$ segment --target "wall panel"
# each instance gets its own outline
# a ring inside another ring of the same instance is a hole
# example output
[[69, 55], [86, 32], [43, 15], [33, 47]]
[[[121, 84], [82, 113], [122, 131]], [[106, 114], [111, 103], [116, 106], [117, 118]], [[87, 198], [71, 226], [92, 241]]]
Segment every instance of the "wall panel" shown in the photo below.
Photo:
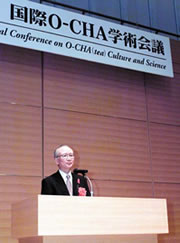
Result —
[[152, 157], [152, 165], [153, 177], [154, 181], [159, 182], [173, 182], [180, 183], [180, 126], [176, 127], [177, 126], [172, 126], [161, 124], [150, 124], [150, 136], [152, 148], [151, 147]]
[[111, 180], [92, 180], [93, 185], [94, 193], [95, 196], [116, 197], [136, 197], [147, 198], [151, 198], [153, 197], [152, 190], [152, 185], [151, 183], [137, 182], [132, 182], [126, 181], [116, 180], [115, 181], [113, 177], [112, 178]]
[[66, 1], [68, 0], [56, 0], [53, 2], [58, 2], [72, 6], [78, 7], [84, 9], [88, 9], [88, 6], [89, 0], [80, 0], [76, 1], [70, 0]]
[[180, 78], [180, 74], [175, 74], [175, 76], [173, 79], [165, 77], [159, 77], [155, 75], [146, 75], [147, 92], [148, 106], [149, 120], [153, 122], [155, 122], [167, 124], [180, 125], [180, 111], [179, 113], [180, 107], [180, 84], [179, 80]]
[[0, 243], [19, 243], [18, 239], [16, 239], [8, 237], [0, 237]]
[[[151, 25], [150, 20], [150, 15], [148, 5], [148, 0], [137, 0], [132, 2], [131, 0], [120, 0], [121, 12], [121, 19], [129, 21], [134, 23], [141, 24], [146, 26], [150, 26]], [[130, 26], [133, 27], [135, 26]], [[138, 29], [138, 26], [137, 27]]]
[[144, 87], [144, 81], [143, 74], [141, 73], [99, 64], [72, 59], [68, 59], [60, 56], [55, 56], [47, 54], [45, 57], [45, 71], [44, 75], [45, 81], [44, 88], [45, 86], [45, 98], [44, 102], [46, 107], [80, 112], [87, 113], [91, 113], [101, 115], [106, 115], [114, 117], [122, 117], [144, 120], [146, 120]]
[[15, 202], [20, 201], [24, 199], [32, 196], [36, 194], [39, 194], [40, 190], [40, 183], [41, 177], [15, 176], [4, 176], [0, 175], [0, 195], [1, 193], [0, 202], [0, 243], [2, 239], [3, 241], [2, 237], [5, 237], [5, 242], [9, 240], [9, 243], [15, 242], [11, 239], [8, 239], [9, 238], [7, 237], [11, 238], [11, 204]]
[[[0, 44], [0, 112], [1, 116], [0, 123], [0, 136], [1, 134], [0, 146], [1, 157], [0, 166], [0, 243], [17, 243], [17, 240], [11, 238], [11, 204], [16, 201], [22, 200], [36, 193], [36, 194], [40, 192], [40, 180], [42, 172], [42, 144], [41, 121], [41, 61], [40, 63], [41, 54], [38, 52], [26, 49]], [[23, 175], [30, 176], [32, 177], [23, 177]], [[39, 177], [33, 177], [34, 175], [38, 175]], [[11, 175], [20, 175], [18, 176], [13, 176]]]
[[180, 74], [180, 65], [176, 63], [174, 63], [173, 66], [174, 73]]
[[21, 48], [0, 44], [0, 102], [16, 103], [21, 104], [27, 105], [40, 106], [41, 104], [41, 65], [40, 58], [41, 56], [39, 52]]
[[173, 64], [176, 63], [180, 64], [180, 50], [179, 41], [174, 41], [172, 40], [170, 41], [171, 45], [172, 58]]
[[80, 167], [88, 168], [91, 173], [91, 178], [121, 180], [130, 180], [147, 181], [151, 180], [150, 165], [148, 159], [147, 128], [145, 122], [114, 118], [87, 114], [49, 109], [45, 109], [45, 176], [54, 170], [54, 161], [52, 164], [52, 152], [57, 145], [66, 143], [74, 145], [75, 149], [79, 152], [79, 157], [77, 162]]
[[175, 11], [176, 15], [176, 20], [177, 22], [176, 21], [177, 29], [177, 34], [180, 34], [180, 4], [179, 0], [174, 0]]
[[[103, 5], [101, 1], [89, 1], [89, 10], [94, 12], [109, 16], [114, 16], [112, 17], [120, 18], [120, 2], [117, 0], [113, 0], [109, 1], [105, 1], [104, 0]], [[99, 17], [98, 18], [99, 20]]]
[[17, 105], [6, 104], [0, 103], [0, 112], [1, 116], [0, 123], [0, 132], [1, 136], [0, 145], [1, 160], [0, 167], [0, 174], [23, 175], [31, 175], [41, 176], [42, 160], [42, 144], [41, 121], [41, 109], [39, 108]]
[[[174, 0], [160, 0], [156, 1], [156, 0], [149, 1], [149, 2], [151, 14], [151, 19], [152, 27], [155, 28], [173, 33], [177, 33], [176, 24], [176, 20], [174, 4]], [[168, 13], [168, 18], [167, 16]]]

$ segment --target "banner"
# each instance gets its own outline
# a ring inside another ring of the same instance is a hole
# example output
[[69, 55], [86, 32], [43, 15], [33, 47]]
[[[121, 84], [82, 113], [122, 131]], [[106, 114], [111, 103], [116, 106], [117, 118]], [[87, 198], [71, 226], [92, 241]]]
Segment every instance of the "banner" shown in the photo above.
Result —
[[76, 58], [115, 66], [150, 73], [171, 77], [173, 77], [173, 73], [172, 62], [169, 38], [148, 32], [143, 31], [118, 24], [60, 9], [24, 0], [7, 0], [1, 2], [0, 15], [0, 43], [22, 47]]

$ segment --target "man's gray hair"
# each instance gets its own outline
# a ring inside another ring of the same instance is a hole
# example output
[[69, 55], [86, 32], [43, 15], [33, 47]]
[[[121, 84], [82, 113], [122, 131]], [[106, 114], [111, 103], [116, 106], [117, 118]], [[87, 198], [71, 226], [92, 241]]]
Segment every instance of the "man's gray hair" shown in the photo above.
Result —
[[70, 146], [66, 144], [62, 144], [58, 146], [54, 151], [54, 159], [58, 157], [57, 150], [62, 147], [66, 146], [72, 149], [74, 153], [74, 149]]

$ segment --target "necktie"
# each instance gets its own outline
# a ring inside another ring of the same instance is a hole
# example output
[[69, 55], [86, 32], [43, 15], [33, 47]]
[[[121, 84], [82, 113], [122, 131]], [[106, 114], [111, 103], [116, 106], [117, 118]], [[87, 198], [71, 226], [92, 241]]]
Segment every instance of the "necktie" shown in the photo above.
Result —
[[72, 187], [70, 179], [70, 175], [66, 175], [66, 180], [67, 178], [66, 183], [66, 185], [70, 195], [72, 195]]

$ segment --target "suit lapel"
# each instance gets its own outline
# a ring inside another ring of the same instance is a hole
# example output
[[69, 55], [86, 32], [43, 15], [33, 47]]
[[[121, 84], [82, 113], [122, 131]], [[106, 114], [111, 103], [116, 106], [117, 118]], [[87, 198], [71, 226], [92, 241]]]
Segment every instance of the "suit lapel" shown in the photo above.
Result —
[[59, 172], [58, 170], [55, 175], [56, 182], [58, 186], [57, 185], [57, 189], [60, 195], [62, 194], [63, 195], [69, 195], [69, 192], [65, 183], [60, 173]]

